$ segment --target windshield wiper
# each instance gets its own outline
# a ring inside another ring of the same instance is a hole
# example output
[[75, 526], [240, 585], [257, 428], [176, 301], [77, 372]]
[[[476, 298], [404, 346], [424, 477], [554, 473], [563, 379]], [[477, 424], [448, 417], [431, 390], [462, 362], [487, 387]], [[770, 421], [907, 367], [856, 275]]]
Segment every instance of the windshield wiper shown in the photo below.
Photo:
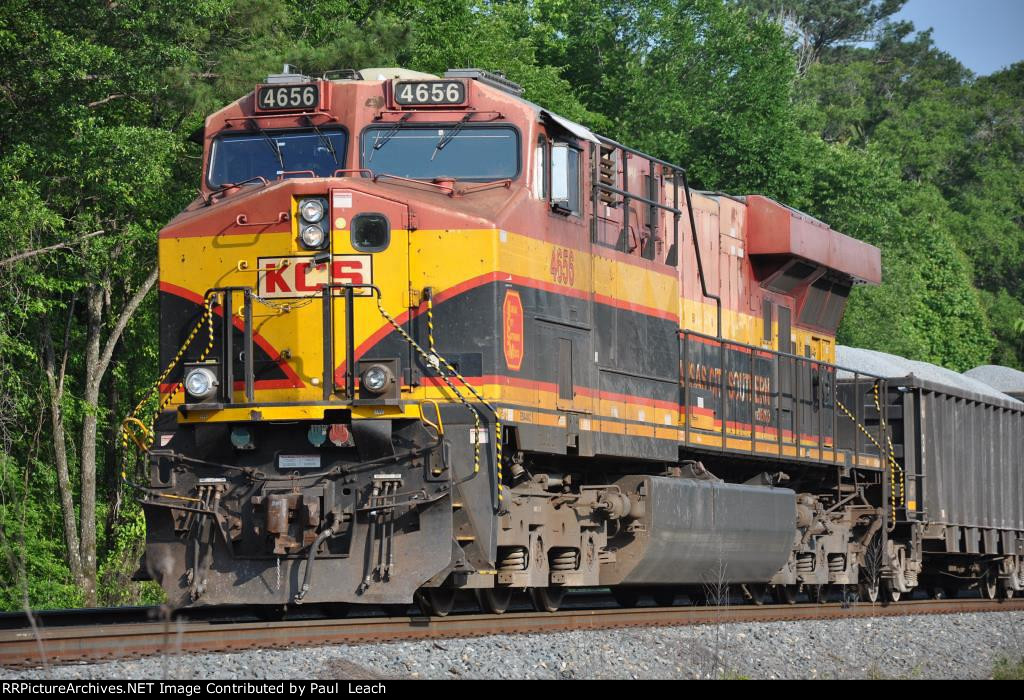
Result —
[[325, 136], [313, 122], [311, 118], [307, 116], [307, 121], [315, 132], [320, 140], [325, 146], [332, 156], [333, 159], [336, 166], [340, 164], [334, 147], [330, 140]]
[[412, 116], [411, 112], [402, 115], [398, 121], [382, 136], [381, 132], [378, 132], [373, 143], [372, 150], [367, 160], [368, 163], [372, 161], [374, 152], [381, 148], [397, 134], [401, 126], [408, 118]]
[[436, 145], [430, 160], [433, 161], [437, 154], [455, 138], [465, 125], [472, 117], [474, 113], [467, 113], [456, 125], [449, 130], [443, 132]]
[[282, 153], [280, 147], [274, 139], [254, 120], [251, 120], [253, 124], [270, 146], [278, 161], [281, 173], [285, 170]]

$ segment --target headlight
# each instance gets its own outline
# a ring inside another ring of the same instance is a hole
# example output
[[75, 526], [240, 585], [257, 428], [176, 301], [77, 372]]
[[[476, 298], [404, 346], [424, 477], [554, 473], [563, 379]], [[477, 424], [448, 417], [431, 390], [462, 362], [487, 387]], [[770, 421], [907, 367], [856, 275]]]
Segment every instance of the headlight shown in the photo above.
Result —
[[319, 225], [311, 224], [303, 227], [301, 233], [301, 239], [303, 244], [309, 248], [321, 248], [325, 241], [325, 233]]
[[299, 209], [301, 215], [304, 220], [310, 223], [317, 223], [321, 221], [324, 215], [324, 206], [321, 200], [315, 199], [308, 199], [301, 202]]
[[190, 395], [203, 400], [213, 394], [217, 386], [217, 381], [215, 373], [209, 369], [200, 367], [193, 369], [187, 373], [184, 381], [185, 389]]
[[390, 372], [387, 367], [380, 365], [372, 365], [362, 372], [361, 379], [361, 385], [363, 389], [372, 393], [377, 394], [384, 393], [391, 379]]

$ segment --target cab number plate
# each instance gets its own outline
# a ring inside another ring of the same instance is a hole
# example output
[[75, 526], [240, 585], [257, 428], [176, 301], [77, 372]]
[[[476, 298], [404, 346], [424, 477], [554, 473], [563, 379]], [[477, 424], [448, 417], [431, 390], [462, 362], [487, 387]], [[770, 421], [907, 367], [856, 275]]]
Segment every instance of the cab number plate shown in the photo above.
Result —
[[463, 105], [466, 101], [466, 87], [464, 81], [454, 80], [438, 80], [436, 81], [406, 81], [396, 82], [394, 86], [394, 99], [396, 104], [406, 106], [452, 105]]
[[319, 106], [320, 101], [319, 86], [315, 84], [293, 84], [289, 85], [265, 85], [257, 88], [257, 108], [261, 111], [315, 111]]

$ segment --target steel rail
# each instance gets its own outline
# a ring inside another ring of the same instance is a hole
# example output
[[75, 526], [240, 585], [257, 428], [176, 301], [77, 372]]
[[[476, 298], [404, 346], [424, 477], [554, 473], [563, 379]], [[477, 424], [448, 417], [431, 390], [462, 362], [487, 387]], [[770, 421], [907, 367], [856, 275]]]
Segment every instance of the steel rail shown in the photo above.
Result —
[[0, 665], [14, 667], [138, 657], [148, 655], [240, 650], [258, 648], [364, 643], [481, 636], [501, 634], [549, 633], [553, 631], [714, 624], [964, 613], [1024, 611], [1024, 600], [995, 601], [983, 599], [921, 600], [884, 604], [855, 603], [845, 607], [839, 603], [796, 605], [622, 608], [566, 610], [553, 613], [511, 611], [501, 615], [457, 614], [446, 617], [405, 616], [229, 623], [173, 620], [116, 624], [78, 625], [0, 630]]

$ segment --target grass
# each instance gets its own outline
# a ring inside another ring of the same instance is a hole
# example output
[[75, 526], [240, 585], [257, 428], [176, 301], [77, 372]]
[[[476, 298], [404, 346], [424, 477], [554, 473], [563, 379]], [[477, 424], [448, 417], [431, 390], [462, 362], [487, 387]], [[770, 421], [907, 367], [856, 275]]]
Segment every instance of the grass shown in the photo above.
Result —
[[995, 664], [993, 669], [992, 676], [993, 680], [1024, 680], [1024, 657], [1019, 658], [1016, 662], [1004, 657], [998, 659]]

